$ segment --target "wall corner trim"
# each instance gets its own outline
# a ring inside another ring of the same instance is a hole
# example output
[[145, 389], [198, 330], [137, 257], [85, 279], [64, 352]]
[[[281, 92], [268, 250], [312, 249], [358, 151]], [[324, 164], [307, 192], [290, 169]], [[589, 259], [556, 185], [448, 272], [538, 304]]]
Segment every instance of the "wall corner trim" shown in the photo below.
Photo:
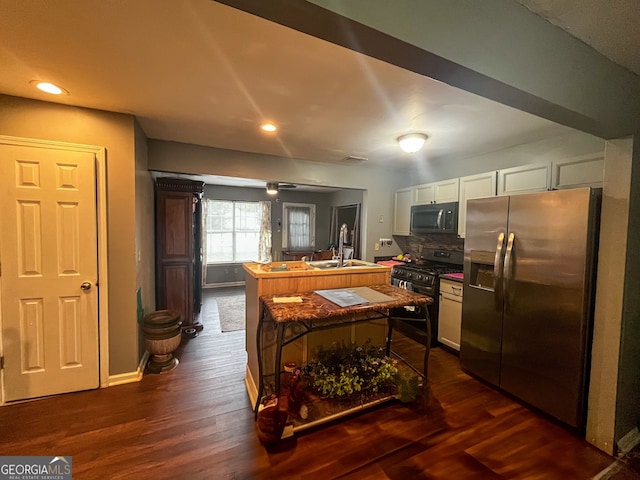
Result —
[[108, 379], [108, 383], [106, 386], [108, 387], [141, 381], [147, 362], [149, 358], [149, 352], [145, 351], [140, 361], [136, 371], [114, 375], [110, 375]]
[[251, 402], [252, 407], [256, 405], [258, 393], [257, 389], [256, 384], [247, 365], [246, 367], [245, 384], [249, 398]]

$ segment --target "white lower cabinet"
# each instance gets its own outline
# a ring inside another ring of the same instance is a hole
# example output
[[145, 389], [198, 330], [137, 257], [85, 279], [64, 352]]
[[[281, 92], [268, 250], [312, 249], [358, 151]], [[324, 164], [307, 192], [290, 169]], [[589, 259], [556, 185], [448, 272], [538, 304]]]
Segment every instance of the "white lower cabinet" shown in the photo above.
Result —
[[462, 316], [463, 283], [444, 279], [440, 279], [438, 323], [438, 341], [443, 344], [457, 351], [460, 350], [461, 320]]

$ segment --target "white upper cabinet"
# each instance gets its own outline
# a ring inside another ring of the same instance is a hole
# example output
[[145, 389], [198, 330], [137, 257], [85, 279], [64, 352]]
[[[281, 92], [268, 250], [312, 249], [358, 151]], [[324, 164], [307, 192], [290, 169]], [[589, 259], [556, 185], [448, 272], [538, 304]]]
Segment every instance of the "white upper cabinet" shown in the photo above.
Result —
[[394, 203], [393, 235], [402, 235], [406, 236], [410, 235], [410, 223], [411, 207], [414, 201], [414, 187], [405, 188], [395, 192]]
[[428, 183], [430, 184], [425, 184], [414, 187], [415, 193], [415, 204], [427, 204], [434, 203], [435, 197], [435, 183]]
[[564, 160], [554, 161], [552, 167], [552, 189], [559, 189], [585, 187], [603, 187], [604, 163], [604, 155], [600, 152], [599, 154], [582, 156]]
[[414, 204], [429, 204], [440, 203], [457, 202], [459, 198], [459, 178], [446, 180], [415, 186]]
[[540, 163], [511, 168], [498, 170], [498, 195], [508, 195], [544, 191], [551, 189], [551, 162]]
[[601, 152], [567, 159], [531, 164], [452, 179], [404, 188], [395, 192], [395, 212], [393, 230], [393, 235], [410, 235], [410, 213], [412, 205], [455, 202], [459, 202], [458, 212], [458, 236], [465, 238], [467, 200], [500, 195], [510, 195], [558, 189], [585, 187], [602, 187], [604, 172], [604, 154]]
[[493, 171], [459, 178], [459, 191], [458, 230], [458, 234], [461, 238], [465, 238], [466, 224], [466, 220], [467, 200], [479, 198], [496, 196], [497, 180], [497, 171]]

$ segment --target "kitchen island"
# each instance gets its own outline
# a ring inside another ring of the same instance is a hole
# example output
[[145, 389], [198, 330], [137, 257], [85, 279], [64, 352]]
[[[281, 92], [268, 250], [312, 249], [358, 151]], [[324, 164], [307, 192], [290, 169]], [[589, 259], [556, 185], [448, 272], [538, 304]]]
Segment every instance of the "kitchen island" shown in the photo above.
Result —
[[[316, 290], [389, 284], [391, 268], [373, 263], [359, 260], [348, 261], [346, 267], [331, 267], [331, 262], [304, 262], [300, 261], [263, 263], [252, 262], [243, 264], [246, 283], [246, 340], [247, 368], [245, 383], [251, 400], [254, 405], [258, 395], [258, 379], [259, 371], [257, 349], [257, 331], [262, 312], [260, 297], [287, 294], [312, 292]], [[282, 354], [282, 363], [292, 362], [298, 365], [307, 360], [307, 355], [320, 345], [342, 340], [361, 343], [371, 338], [374, 343], [384, 344], [386, 335], [386, 322], [382, 319], [336, 327], [330, 332], [316, 332], [288, 345]]]
[[[341, 347], [339, 355], [335, 349], [325, 359], [320, 370], [326, 373], [332, 361], [339, 361], [341, 370], [346, 362], [350, 362], [346, 370], [350, 377], [356, 376], [362, 380], [364, 376], [372, 375], [373, 365], [385, 365], [385, 359], [391, 355], [391, 340], [394, 323], [391, 313], [395, 309], [407, 306], [419, 307], [426, 312], [426, 305], [434, 300], [428, 297], [387, 284], [364, 287], [341, 288], [302, 293], [261, 296], [260, 301], [262, 311], [257, 330], [258, 375], [259, 383], [255, 412], [261, 439], [273, 442], [280, 438], [286, 428], [282, 418], [278, 413], [279, 428], [274, 428], [274, 423], [259, 418], [261, 398], [273, 408], [268, 415], [270, 419], [275, 419], [272, 400], [286, 395], [287, 410], [291, 416], [288, 430], [284, 436], [316, 426], [395, 398], [415, 401], [419, 386], [426, 387], [426, 377], [421, 382], [416, 379], [413, 388], [407, 386], [411, 384], [408, 375], [391, 389], [381, 379], [372, 389], [364, 380], [358, 384], [363, 389], [351, 392], [355, 398], [334, 402], [315, 391], [315, 396], [308, 386], [288, 388], [295, 380], [286, 380], [286, 367], [282, 368], [282, 353], [285, 346], [289, 343], [318, 331], [334, 330], [338, 325], [349, 324], [356, 325], [372, 320], [384, 319], [388, 329], [385, 348], [386, 357], [376, 357], [375, 350], [368, 350], [368, 346], [358, 344], [356, 349], [343, 356], [344, 351]], [[355, 352], [366, 350], [366, 375], [363, 374], [360, 354]], [[424, 376], [427, 372], [429, 349], [428, 342], [424, 357]], [[396, 374], [407, 367], [395, 361]], [[300, 375], [306, 368], [301, 368], [296, 375]], [[410, 377], [417, 378], [416, 373], [412, 373]], [[333, 371], [329, 377], [336, 375]]]

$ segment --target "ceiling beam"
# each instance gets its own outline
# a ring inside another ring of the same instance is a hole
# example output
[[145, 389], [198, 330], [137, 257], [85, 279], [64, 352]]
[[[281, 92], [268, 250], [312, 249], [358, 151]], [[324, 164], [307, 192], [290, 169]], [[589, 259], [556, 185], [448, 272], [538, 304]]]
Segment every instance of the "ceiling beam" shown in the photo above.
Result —
[[[593, 115], [559, 102], [551, 100], [496, 79], [400, 39], [330, 10], [307, 1], [293, 0], [272, 0], [268, 2], [256, 2], [252, 0], [215, 0], [221, 3], [372, 57], [517, 109], [602, 138], [609, 139], [630, 135], [637, 130], [637, 116], [620, 114], [612, 119], [608, 111], [602, 111], [602, 116]], [[640, 96], [636, 95], [629, 98], [633, 109], [640, 110]], [[394, 2], [394, 8], [401, 8], [401, 4]], [[372, 8], [379, 3], [373, 1]], [[343, 8], [346, 2], [339, 2]], [[351, 16], [355, 16], [352, 9]]]

